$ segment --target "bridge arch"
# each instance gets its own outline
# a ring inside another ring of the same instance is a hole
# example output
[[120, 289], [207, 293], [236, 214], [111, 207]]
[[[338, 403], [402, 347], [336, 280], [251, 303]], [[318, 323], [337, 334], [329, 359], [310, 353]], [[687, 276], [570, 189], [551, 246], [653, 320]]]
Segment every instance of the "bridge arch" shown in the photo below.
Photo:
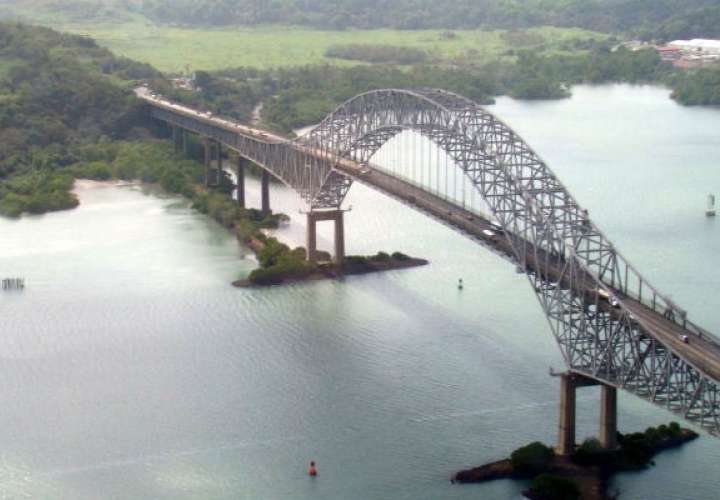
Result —
[[[386, 89], [364, 93], [345, 102], [298, 142], [334, 154], [338, 161], [348, 160], [367, 165], [375, 153], [390, 139], [405, 130], [413, 130], [432, 140], [447, 154], [470, 181], [501, 226], [520, 269], [524, 270], [543, 309], [568, 368], [611, 385], [625, 389], [716, 431], [720, 427], [717, 373], [708, 374], [672, 344], [652, 336], [656, 314], [665, 319], [680, 331], [688, 331], [712, 341], [713, 336], [688, 320], [686, 312], [650, 284], [616, 249], [546, 164], [522, 138], [503, 122], [473, 101], [446, 91], [431, 89], [415, 90]], [[681, 395], [689, 386], [694, 393]]]
[[[514, 131], [472, 100], [441, 90], [426, 89], [414, 91], [392, 89], [367, 92], [345, 102], [308, 134], [295, 140], [286, 140], [243, 125], [216, 118], [208, 118], [194, 110], [145, 97], [156, 118], [216, 140], [262, 166], [294, 188], [315, 209], [338, 209], [361, 166], [388, 140], [404, 130], [414, 130], [434, 141], [454, 160], [500, 224], [512, 258], [529, 279], [570, 371], [634, 393], [720, 435], [720, 341], [688, 319], [685, 311], [651, 285], [616, 249], [542, 160]], [[688, 333], [693, 340], [685, 347], [678, 339]], [[463, 211], [463, 207], [447, 203], [451, 210]], [[415, 191], [431, 197], [434, 193]]]

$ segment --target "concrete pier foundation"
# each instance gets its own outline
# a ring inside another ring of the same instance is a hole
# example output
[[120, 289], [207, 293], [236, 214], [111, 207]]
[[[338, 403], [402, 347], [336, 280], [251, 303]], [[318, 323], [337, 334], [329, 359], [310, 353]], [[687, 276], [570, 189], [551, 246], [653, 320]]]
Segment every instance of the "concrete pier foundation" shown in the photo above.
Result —
[[559, 455], [569, 455], [574, 452], [576, 441], [576, 388], [601, 385], [601, 392], [599, 430], [599, 440], [604, 449], [615, 449], [617, 445], [617, 389], [585, 376], [570, 372], [560, 374], [560, 399], [558, 433], [558, 440], [556, 451]]
[[339, 265], [343, 261], [345, 256], [344, 237], [344, 212], [341, 210], [324, 210], [322, 211], [311, 211], [307, 213], [307, 231], [306, 246], [307, 260], [313, 262], [317, 262], [317, 222], [322, 221], [334, 221], [334, 262]]
[[601, 389], [600, 427], [599, 440], [604, 449], [614, 449], [618, 447], [617, 438], [617, 388], [602, 384]]
[[[206, 187], [219, 186], [222, 179], [223, 160], [222, 153], [222, 147], [221, 143], [208, 139], [203, 140], [204, 156], [204, 179]], [[213, 167], [213, 162], [215, 162], [215, 167]]]
[[270, 213], [270, 174], [265, 170], [263, 170], [261, 180], [261, 209], [262, 213], [266, 215]]
[[237, 167], [236, 165], [237, 188], [237, 203], [240, 208], [246, 208], [245, 201], [245, 165], [249, 161], [242, 157], [243, 156], [238, 156]]
[[215, 185], [220, 187], [222, 177], [223, 167], [223, 156], [222, 145], [220, 142], [216, 142], [216, 168]]
[[203, 139], [204, 161], [204, 183], [207, 188], [210, 183], [210, 170], [211, 156], [211, 152], [210, 147], [211, 149], [210, 141], [207, 139]]
[[574, 450], [576, 437], [575, 435], [576, 413], [576, 388], [573, 378], [571, 374], [562, 374], [560, 377], [560, 402], [559, 415], [558, 442], [556, 452], [560, 455], [570, 455]]

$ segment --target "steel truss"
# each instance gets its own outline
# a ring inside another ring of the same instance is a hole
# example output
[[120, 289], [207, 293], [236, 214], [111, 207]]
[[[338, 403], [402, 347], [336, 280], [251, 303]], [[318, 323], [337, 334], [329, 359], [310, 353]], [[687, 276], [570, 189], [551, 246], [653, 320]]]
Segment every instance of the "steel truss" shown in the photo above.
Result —
[[179, 127], [216, 140], [269, 172], [285, 184], [299, 193], [312, 208], [339, 208], [352, 183], [351, 179], [333, 170], [336, 158], [325, 150], [310, 150], [291, 141], [273, 142], [247, 134], [242, 134], [231, 126], [221, 124], [210, 118], [202, 118], [173, 110], [167, 106], [151, 105], [152, 116], [173, 126]]
[[[446, 91], [430, 89], [415, 91], [390, 89], [366, 93], [347, 101], [302, 139], [305, 145], [329, 149], [339, 156], [365, 164], [390, 139], [404, 130], [413, 130], [432, 140], [449, 155], [469, 179], [504, 229], [518, 264], [525, 272], [545, 313], [569, 369], [631, 392], [645, 399], [669, 409], [715, 433], [720, 432], [720, 405], [718, 399], [718, 380], [696, 367], [670, 346], [665, 345], [652, 334], [658, 326], [642, 317], [635, 318], [628, 306], [639, 303], [662, 316], [677, 329], [713, 341], [712, 335], [688, 320], [686, 312], [651, 285], [615, 248], [543, 161], [512, 129], [474, 102]], [[605, 298], [613, 294], [617, 299], [619, 308], [611, 307]]]
[[[294, 141], [272, 143], [244, 135], [228, 127], [154, 106], [151, 111], [156, 118], [218, 140], [266, 169], [302, 195], [312, 208], [339, 208], [353, 181], [333, 168], [341, 161], [351, 160], [366, 165], [381, 146], [404, 130], [414, 130], [433, 141], [448, 154], [489, 206], [513, 250], [515, 261], [530, 281], [569, 369], [628, 391], [668, 409], [714, 433], [720, 433], [720, 402], [718, 398], [718, 371], [710, 374], [700, 369], [675, 348], [660, 341], [654, 313], [669, 327], [715, 342], [714, 336], [688, 320], [686, 312], [651, 285], [612, 245], [549, 168], [515, 132], [476, 103], [452, 93], [431, 89], [413, 91], [390, 89], [364, 93], [342, 104], [310, 133]], [[652, 314], [634, 315], [630, 310], [639, 306]], [[606, 297], [615, 295], [619, 307], [610, 307]]]

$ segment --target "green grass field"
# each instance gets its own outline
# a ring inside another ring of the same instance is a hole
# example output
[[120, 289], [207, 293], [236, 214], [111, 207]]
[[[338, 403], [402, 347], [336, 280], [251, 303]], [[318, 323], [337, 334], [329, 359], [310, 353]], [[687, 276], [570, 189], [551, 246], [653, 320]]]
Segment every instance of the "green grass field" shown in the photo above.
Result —
[[137, 22], [124, 24], [68, 24], [52, 26], [58, 29], [91, 36], [117, 54], [151, 64], [164, 72], [177, 73], [189, 70], [213, 70], [243, 66], [262, 68], [293, 66], [316, 63], [357, 64], [346, 61], [325, 58], [324, 54], [328, 46], [336, 44], [382, 44], [420, 48], [428, 52], [432, 61], [458, 61], [480, 63], [508, 56], [508, 51], [520, 48], [532, 48], [542, 53], [553, 53], [570, 51], [568, 43], [574, 40], [603, 39], [605, 35], [578, 29], [565, 29], [549, 27], [531, 29], [520, 36], [520, 45], [514, 43], [514, 37], [501, 31], [455, 31], [456, 36], [447, 40], [439, 30], [410, 31], [376, 30], [321, 31], [279, 26], [248, 28], [197, 29], [161, 26]]

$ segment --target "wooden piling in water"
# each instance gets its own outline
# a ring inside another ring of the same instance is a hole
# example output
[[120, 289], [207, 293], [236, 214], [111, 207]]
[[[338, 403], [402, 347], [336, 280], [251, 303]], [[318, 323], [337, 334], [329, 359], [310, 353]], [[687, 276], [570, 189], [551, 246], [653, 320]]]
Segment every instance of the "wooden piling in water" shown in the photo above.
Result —
[[25, 285], [25, 278], [3, 278], [2, 281], [2, 290], [17, 290], [24, 289]]

